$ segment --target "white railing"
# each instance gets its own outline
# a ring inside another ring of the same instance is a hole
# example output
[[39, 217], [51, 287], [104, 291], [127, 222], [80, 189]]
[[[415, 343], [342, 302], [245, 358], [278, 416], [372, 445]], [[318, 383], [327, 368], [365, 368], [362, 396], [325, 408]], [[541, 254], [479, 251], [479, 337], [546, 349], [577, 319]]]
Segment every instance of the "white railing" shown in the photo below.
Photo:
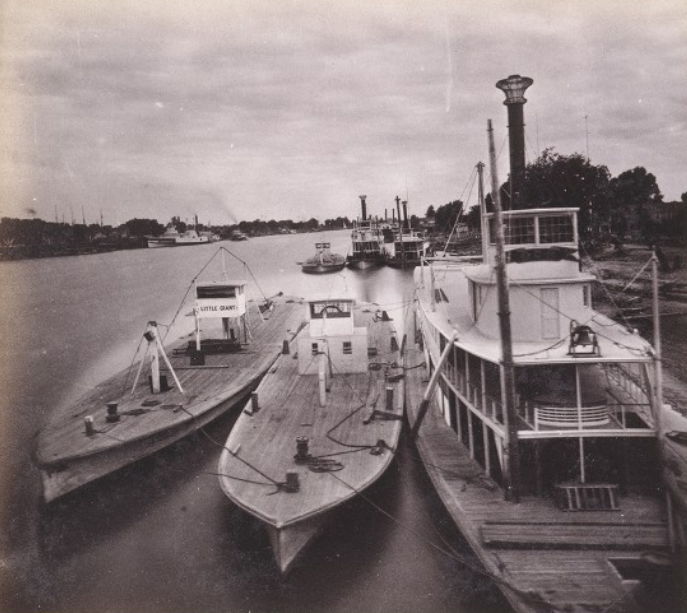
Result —
[[603, 404], [585, 407], [564, 407], [536, 406], [534, 409], [534, 429], [538, 431], [540, 426], [545, 426], [569, 428], [597, 427], [605, 425], [610, 421], [607, 406], [604, 402]]

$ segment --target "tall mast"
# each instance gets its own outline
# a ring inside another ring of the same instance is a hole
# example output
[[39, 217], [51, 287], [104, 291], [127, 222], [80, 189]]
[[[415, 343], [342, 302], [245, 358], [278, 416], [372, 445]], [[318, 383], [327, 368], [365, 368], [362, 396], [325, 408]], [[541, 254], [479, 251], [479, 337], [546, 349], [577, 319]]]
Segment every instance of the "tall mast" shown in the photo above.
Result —
[[480, 209], [480, 226], [482, 241], [482, 256], [485, 262], [486, 261], [488, 246], [488, 225], [486, 215], [487, 214], [484, 193], [483, 173], [484, 169], [484, 165], [482, 162], [478, 162], [477, 166], [478, 178], [478, 202]]
[[496, 157], [491, 119], [488, 121], [489, 149], [491, 172], [491, 184], [494, 209], [495, 237], [495, 265], [497, 281], [498, 312], [502, 351], [501, 375], [502, 387], [502, 400], [507, 432], [507, 443], [503, 452], [504, 464], [505, 497], [508, 501], [519, 502], [520, 492], [520, 461], [518, 443], [518, 429], [515, 399], [515, 387], [509, 300], [505, 261], [504, 234], [499, 187], [496, 165]]

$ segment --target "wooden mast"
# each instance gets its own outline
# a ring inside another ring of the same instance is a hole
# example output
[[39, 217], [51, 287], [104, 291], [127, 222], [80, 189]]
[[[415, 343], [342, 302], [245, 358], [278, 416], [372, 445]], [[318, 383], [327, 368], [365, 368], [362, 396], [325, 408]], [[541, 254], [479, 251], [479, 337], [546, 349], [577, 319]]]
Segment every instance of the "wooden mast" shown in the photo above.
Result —
[[504, 449], [504, 465], [505, 497], [508, 501], [519, 502], [520, 492], [520, 461], [518, 443], [518, 429], [515, 398], [514, 368], [513, 364], [509, 298], [505, 263], [504, 234], [499, 188], [496, 166], [496, 159], [491, 120], [488, 120], [489, 148], [491, 175], [492, 196], [494, 207], [495, 239], [496, 250], [495, 257], [495, 266], [497, 281], [498, 311], [502, 351], [502, 398], [507, 429], [507, 443]]

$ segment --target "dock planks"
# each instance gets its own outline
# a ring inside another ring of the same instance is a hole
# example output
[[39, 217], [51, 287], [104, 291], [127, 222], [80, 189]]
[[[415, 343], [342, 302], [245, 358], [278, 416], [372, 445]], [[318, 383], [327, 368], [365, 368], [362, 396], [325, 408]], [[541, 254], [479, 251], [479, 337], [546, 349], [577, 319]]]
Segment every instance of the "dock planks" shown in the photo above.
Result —
[[[667, 542], [665, 517], [658, 502], [651, 498], [633, 495], [622, 497], [622, 511], [578, 511], [573, 514], [558, 509], [553, 500], [524, 496], [519, 503], [506, 502], [501, 489], [493, 486], [478, 463], [470, 458], [469, 453], [435, 406], [431, 405], [420, 428], [416, 444], [429, 476], [450, 515], [516, 611], [523, 612], [560, 610], [572, 613], [595, 610], [634, 611], [636, 607], [631, 591], [633, 582], [624, 583], [612, 563], [613, 558], [639, 558], [643, 552], [652, 550], [665, 551]], [[428, 379], [425, 369], [406, 369], [406, 406], [409, 422], [413, 425]], [[423, 352], [411, 343], [406, 353], [406, 368], [411, 367], [424, 361]]]
[[[356, 326], [368, 326], [368, 347], [374, 348], [370, 362], [389, 366], [356, 374], [333, 374], [325, 406], [320, 405], [318, 375], [298, 375], [297, 342], [291, 342], [291, 355], [281, 355], [257, 389], [259, 410], [250, 415], [249, 405], [234, 426], [219, 461], [220, 484], [230, 499], [266, 524], [275, 548], [275, 553], [282, 572], [286, 572], [299, 552], [318, 531], [327, 512], [354, 496], [377, 480], [391, 463], [401, 430], [404, 399], [403, 379], [389, 384], [385, 376], [402, 372], [398, 347], [392, 350], [391, 336], [395, 334], [392, 323], [380, 320], [370, 305], [356, 305]], [[342, 464], [337, 472], [313, 472], [306, 465], [295, 463], [296, 437], [308, 436], [310, 455]], [[375, 409], [385, 411], [387, 384], [394, 388], [394, 403], [392, 411], [399, 419], [369, 419]], [[297, 472], [299, 481], [299, 492], [289, 492], [283, 487], [287, 471]]]
[[[299, 299], [281, 297], [274, 300], [274, 308], [261, 316], [256, 307], [248, 309], [247, 319], [253, 340], [239, 352], [205, 354], [205, 365], [192, 365], [190, 357], [185, 351], [189, 336], [164, 349], [185, 392], [179, 392], [170, 374], [162, 364], [161, 374], [166, 375], [170, 390], [154, 395], [149, 386], [145, 368], [135, 390], [131, 390], [137, 367], [120, 373], [98, 385], [74, 404], [57, 408], [39, 434], [34, 457], [42, 472], [45, 500], [50, 500], [166, 446], [229, 410], [257, 385], [260, 379], [277, 358], [284, 340], [293, 339], [302, 323], [303, 307]], [[107, 423], [106, 402], [118, 401], [119, 422]], [[93, 416], [94, 434], [85, 434], [84, 417]]]

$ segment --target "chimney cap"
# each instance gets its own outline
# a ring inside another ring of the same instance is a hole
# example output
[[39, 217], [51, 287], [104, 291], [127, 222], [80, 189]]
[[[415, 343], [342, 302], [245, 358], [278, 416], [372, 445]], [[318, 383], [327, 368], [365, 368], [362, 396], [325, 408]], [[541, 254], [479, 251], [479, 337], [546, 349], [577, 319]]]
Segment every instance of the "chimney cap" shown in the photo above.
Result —
[[360, 195], [359, 197], [361, 200], [365, 200], [367, 196], [365, 195]]
[[533, 84], [533, 79], [527, 77], [523, 77], [519, 75], [511, 75], [506, 79], [502, 79], [496, 83], [496, 87], [502, 90], [506, 96], [505, 105], [516, 104], [523, 104], [528, 101], [524, 98], [524, 94], [527, 88]]

